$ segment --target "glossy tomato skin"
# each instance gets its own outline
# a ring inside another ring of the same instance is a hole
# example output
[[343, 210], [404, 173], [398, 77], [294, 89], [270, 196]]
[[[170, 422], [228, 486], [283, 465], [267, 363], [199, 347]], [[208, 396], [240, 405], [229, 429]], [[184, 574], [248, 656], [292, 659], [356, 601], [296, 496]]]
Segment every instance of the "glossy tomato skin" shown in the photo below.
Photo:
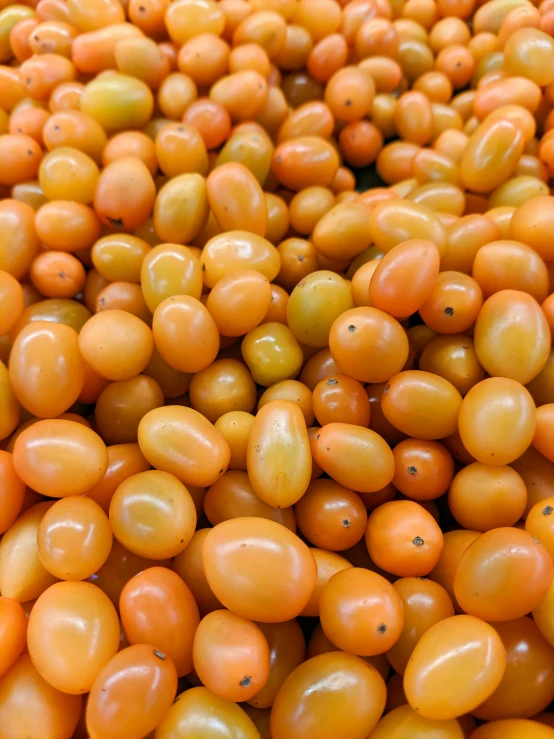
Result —
[[462, 739], [465, 735], [457, 719], [439, 720], [434, 720], [426, 718], [417, 713], [409, 705], [404, 704], [390, 710], [379, 722], [372, 735], [372, 739], [398, 739], [408, 735], [414, 739], [425, 739], [431, 735], [439, 739]]
[[338, 423], [329, 423], [317, 431], [312, 441], [312, 445], [314, 461], [334, 480], [347, 488], [360, 492], [374, 492], [383, 488], [391, 482], [394, 474], [394, 457], [386, 441], [377, 432], [354, 424]]
[[412, 437], [432, 440], [444, 437], [456, 431], [462, 398], [459, 392], [451, 383], [436, 375], [418, 370], [410, 370], [399, 373], [389, 380], [383, 392], [382, 407], [384, 415], [391, 424], [404, 433]]
[[23, 504], [25, 492], [25, 485], [15, 470], [12, 455], [6, 451], [0, 451], [0, 531], [3, 533], [15, 522], [21, 510]]
[[514, 290], [501, 290], [487, 299], [483, 305], [475, 326], [475, 346], [480, 363], [490, 375], [509, 378], [525, 384], [534, 379], [539, 373], [546, 363], [551, 344], [550, 332], [544, 315], [535, 299], [526, 293]]
[[530, 394], [520, 383], [506, 377], [493, 377], [484, 380], [473, 387], [464, 398], [459, 412], [459, 426], [460, 438], [470, 454], [480, 462], [493, 465], [504, 465], [512, 462], [522, 455], [532, 442], [536, 426], [535, 405]]
[[290, 328], [298, 340], [310, 346], [325, 347], [329, 344], [329, 332], [335, 320], [342, 314], [353, 307], [351, 291], [343, 278], [329, 270], [318, 269], [312, 272], [299, 281], [291, 292], [287, 308], [287, 321]]
[[350, 562], [343, 557], [333, 552], [328, 551], [316, 548], [311, 548], [312, 554], [316, 562], [317, 568], [317, 582], [308, 602], [301, 615], [306, 616], [319, 616], [321, 594], [324, 588], [333, 575], [342, 570], [347, 569], [353, 566]]
[[267, 641], [261, 630], [255, 623], [226, 610], [216, 610], [204, 617], [200, 623], [194, 636], [193, 657], [195, 671], [202, 683], [216, 695], [227, 700], [244, 701], [252, 698], [266, 683], [270, 673], [270, 653]]
[[494, 529], [483, 534], [469, 546], [460, 559], [454, 579], [454, 592], [461, 607], [468, 613], [490, 621], [508, 621], [526, 615], [538, 605], [547, 593], [552, 582], [553, 568], [552, 559], [544, 547], [528, 533], [519, 529], [506, 527]]
[[324, 739], [336, 737], [345, 715], [350, 716], [350, 727], [355, 736], [366, 736], [372, 731], [383, 711], [386, 697], [386, 688], [383, 680], [375, 669], [357, 657], [339, 652], [333, 652], [314, 657], [306, 661], [290, 674], [278, 694], [271, 713], [271, 732], [275, 739], [298, 738], [314, 734]]
[[223, 606], [214, 594], [207, 580], [202, 557], [204, 541], [211, 529], [205, 528], [196, 530], [188, 546], [183, 551], [173, 559], [172, 566], [174, 570], [183, 580], [192, 593], [202, 616]]
[[254, 420], [249, 437], [247, 449], [247, 471], [254, 490], [266, 503], [275, 507], [288, 507], [297, 502], [304, 494], [310, 481], [312, 469], [310, 445], [305, 420], [301, 410], [296, 404], [286, 400], [276, 400], [268, 403], [259, 410]]
[[367, 515], [365, 507], [359, 495], [353, 491], [336, 484], [333, 480], [313, 480], [304, 495], [296, 505], [295, 513], [299, 528], [302, 533], [310, 543], [320, 547], [325, 550], [340, 551], [352, 547], [363, 537], [367, 521]]
[[77, 725], [81, 711], [82, 697], [61, 692], [44, 680], [34, 666], [28, 653], [23, 653], [12, 667], [0, 680], [0, 716], [2, 724], [2, 731], [5, 736], [24, 736], [34, 739], [47, 737], [51, 739], [64, 739], [71, 737]]
[[171, 570], [163, 567], [151, 567], [136, 575], [127, 582], [122, 591], [119, 602], [119, 608], [123, 628], [130, 644], [148, 643], [154, 646], [172, 659], [179, 676], [192, 671], [192, 643], [194, 634], [200, 620], [197, 606], [193, 596], [189, 589], [179, 576]]
[[[85, 364], [79, 352], [77, 333], [68, 326], [43, 322], [27, 325], [18, 335], [11, 352], [9, 368], [12, 387], [19, 400], [32, 414], [42, 418], [52, 418], [66, 411], [77, 399], [83, 387], [85, 376]], [[46, 377], [51, 384], [47, 387], [43, 384]]]
[[172, 474], [159, 470], [149, 470], [129, 477], [117, 488], [110, 502], [109, 516], [114, 536], [122, 545], [137, 555], [151, 559], [163, 560], [179, 554], [186, 546], [192, 537], [197, 520], [195, 505], [190, 494], [184, 485]]
[[[265, 519], [245, 517], [226, 521], [217, 525], [206, 536], [202, 552], [203, 563], [208, 583], [218, 599], [238, 615], [252, 620], [271, 623], [286, 621], [297, 616], [304, 608], [316, 583], [317, 569], [315, 561], [307, 546], [293, 533], [279, 524]], [[265, 539], [271, 543], [271, 548], [267, 547]]]
[[376, 269], [369, 286], [369, 296], [374, 306], [397, 318], [406, 318], [418, 310], [426, 301], [439, 274], [440, 256], [437, 247], [430, 241], [413, 239], [406, 241], [392, 248], [382, 259]]
[[118, 618], [114, 607], [108, 598], [98, 587], [87, 582], [58, 582], [43, 593], [33, 608], [29, 623], [28, 639], [29, 653], [37, 670], [52, 685], [58, 689], [71, 694], [80, 694], [88, 692], [101, 669], [115, 654], [119, 646], [120, 631]]
[[98, 483], [105, 474], [108, 464], [107, 449], [100, 436], [85, 426], [70, 420], [51, 419], [40, 421], [30, 426], [18, 437], [13, 449], [13, 459], [16, 470], [25, 483], [38, 492], [53, 497], [64, 497], [83, 493]]
[[32, 506], [21, 515], [4, 534], [0, 543], [0, 586], [3, 596], [16, 600], [21, 603], [37, 598], [57, 580], [44, 566], [40, 560], [37, 543], [37, 536], [40, 523], [46, 512], [53, 503], [43, 502]]
[[172, 704], [177, 690], [177, 673], [172, 661], [161, 652], [148, 645], [135, 645], [122, 650], [111, 659], [99, 673], [93, 685], [87, 702], [86, 717], [87, 728], [91, 736], [104, 736], [108, 739], [113, 739], [124, 734], [131, 739], [140, 739], [146, 731], [150, 732], [160, 723]]
[[226, 470], [230, 460], [230, 449], [222, 434], [205, 418], [195, 410], [181, 406], [167, 406], [150, 411], [142, 418], [138, 430], [138, 442], [142, 452], [149, 462], [159, 469], [173, 474], [185, 484], [204, 486], [213, 484]]
[[553, 649], [544, 638], [531, 618], [523, 617], [515, 620], [495, 624], [495, 628], [499, 634], [506, 649], [507, 659], [506, 670], [500, 684], [494, 693], [473, 712], [475, 716], [489, 720], [504, 718], [525, 718], [534, 716], [546, 707], [551, 701], [554, 694], [554, 677], [552, 669]]
[[84, 580], [97, 572], [107, 559], [112, 546], [113, 537], [107, 516], [97, 503], [84, 496], [72, 496], [56, 502], [46, 513], [40, 524], [37, 537], [38, 552], [43, 563], [54, 576], [64, 580]]
[[386, 652], [398, 640], [404, 624], [403, 606], [400, 598], [392, 586], [380, 574], [355, 567], [336, 572], [323, 588], [320, 599], [320, 613], [321, 625], [325, 634], [333, 644], [347, 652], [364, 656], [372, 656]]
[[402, 577], [427, 575], [436, 564], [442, 551], [444, 539], [441, 529], [431, 514], [421, 505], [413, 501], [405, 500], [395, 500], [381, 504], [370, 514], [365, 534], [365, 542], [371, 559], [386, 571]]
[[499, 636], [492, 626], [472, 616], [462, 615], [448, 618], [432, 626], [422, 637], [412, 653], [404, 674], [404, 688], [408, 702], [415, 711], [428, 718], [440, 720], [455, 718], [471, 711], [490, 696], [499, 685], [506, 667], [506, 651]]
[[509, 466], [497, 466], [474, 462], [458, 472], [451, 484], [448, 494], [448, 500], [450, 511], [459, 524], [468, 530], [485, 531], [498, 527], [515, 525], [523, 516], [527, 503], [527, 489], [521, 476]]
[[377, 308], [363, 306], [346, 311], [333, 322], [329, 336], [329, 346], [333, 359], [343, 373], [362, 382], [376, 383], [386, 381], [401, 370], [408, 357], [409, 346], [405, 331], [395, 319]]
[[27, 619], [24, 610], [18, 602], [12, 599], [4, 597], [0, 597], [0, 641], [3, 650], [2, 659], [0, 663], [0, 676], [4, 675], [14, 664], [26, 647], [27, 627]]
[[260, 735], [252, 721], [242, 708], [233, 702], [222, 699], [212, 693], [206, 687], [193, 687], [180, 695], [178, 699], [169, 709], [164, 719], [158, 726], [155, 732], [155, 739], [177, 739], [182, 736], [186, 736], [192, 739], [218, 739], [222, 736], [233, 736], [239, 739], [258, 739]]

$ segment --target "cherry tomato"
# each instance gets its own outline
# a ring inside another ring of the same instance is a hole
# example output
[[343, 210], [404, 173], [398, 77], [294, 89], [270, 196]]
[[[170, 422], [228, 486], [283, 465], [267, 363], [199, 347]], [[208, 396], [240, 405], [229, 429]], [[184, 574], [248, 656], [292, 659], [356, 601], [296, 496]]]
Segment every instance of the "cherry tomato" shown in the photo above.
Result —
[[93, 685], [87, 701], [86, 716], [87, 729], [91, 735], [100, 734], [109, 739], [114, 739], [123, 733], [131, 739], [138, 739], [158, 726], [171, 707], [177, 690], [177, 675], [175, 667], [171, 659], [158, 650], [146, 645], [135, 645], [118, 652], [99, 672]]
[[[539, 604], [548, 591], [552, 582], [552, 559], [544, 547], [527, 532], [516, 528], [504, 527], [487, 531], [468, 547], [461, 557], [454, 577], [454, 590], [460, 606], [467, 612], [490, 621], [508, 621], [528, 613]], [[510, 583], [509, 587], [501, 587], [503, 582]]]
[[437, 564], [443, 545], [443, 535], [433, 516], [420, 505], [414, 502], [405, 500], [398, 500], [385, 503], [379, 506], [370, 514], [365, 535], [365, 541], [371, 559], [386, 571], [402, 577], [427, 575]]
[[76, 694], [86, 693], [90, 690], [99, 672], [117, 651], [119, 644], [119, 621], [114, 607], [106, 595], [96, 586], [87, 582], [60, 582], [53, 585], [41, 595], [35, 604], [29, 617], [28, 640], [29, 653], [36, 669], [52, 686], [67, 693]]
[[334, 738], [341, 729], [345, 715], [349, 716], [349, 728], [358, 736], [368, 736], [374, 729], [384, 709], [387, 688], [377, 670], [356, 656], [340, 652], [332, 652], [311, 658], [295, 669], [285, 681], [278, 694], [271, 713], [271, 735], [276, 739], [299, 739], [308, 735], [316, 735], [324, 739]]
[[72, 695], [60, 691], [44, 680], [33, 664], [29, 654], [23, 653], [12, 667], [0, 680], [0, 718], [2, 725], [2, 732], [7, 736], [24, 736], [34, 739], [45, 737], [56, 739], [71, 737], [77, 725], [81, 711], [82, 699], [80, 695]]
[[501, 682], [506, 666], [506, 651], [498, 634], [492, 626], [473, 616], [461, 615], [447, 618], [430, 627], [421, 638], [413, 651], [406, 668], [403, 685], [408, 702], [414, 711], [427, 718], [437, 720], [446, 720], [460, 716], [475, 709], [493, 693]]
[[86, 497], [72, 496], [58, 501], [47, 510], [39, 525], [37, 540], [38, 553], [42, 562], [48, 571], [56, 577], [63, 580], [84, 580], [99, 570], [108, 558], [112, 545], [112, 533], [108, 519], [98, 504]]
[[276, 507], [287, 507], [297, 502], [304, 494], [310, 481], [311, 473], [311, 458], [309, 442], [305, 420], [299, 407], [290, 401], [272, 401], [262, 407], [254, 420], [248, 441], [247, 454], [247, 471], [254, 490], [265, 502]]
[[195, 410], [175, 405], [155, 409], [146, 414], [140, 422], [138, 430], [138, 443], [146, 459], [158, 469], [172, 474], [186, 484], [204, 487], [212, 484], [226, 471], [230, 457], [230, 449], [222, 434], [205, 418]]
[[[202, 555], [207, 580], [216, 597], [233, 612], [245, 618], [273, 623], [290, 620], [298, 615], [306, 605], [316, 583], [317, 569], [315, 561], [308, 548], [297, 536], [280, 524], [265, 519], [244, 517], [228, 520], [217, 525], [206, 535]], [[268, 541], [272, 542], [271, 547], [266, 546]]]
[[392, 586], [382, 576], [368, 570], [354, 567], [345, 569], [334, 574], [323, 588], [319, 602], [321, 625], [325, 634], [333, 644], [345, 651], [363, 656], [371, 656], [384, 653], [398, 640], [404, 624], [403, 606], [400, 598]]
[[222, 731], [231, 735], [234, 733], [242, 739], [257, 739], [260, 735], [252, 721], [242, 708], [233, 702], [225, 700], [213, 694], [206, 687], [195, 687], [184, 691], [170, 708], [156, 730], [155, 735], [156, 739], [175, 739], [182, 734], [195, 739], [218, 739]]
[[518, 458], [532, 442], [536, 426], [534, 401], [528, 391], [515, 380], [502, 377], [495, 377], [484, 380], [473, 387], [463, 399], [459, 414], [459, 427], [460, 437], [467, 450], [476, 460], [485, 464], [500, 465], [509, 464]]
[[[194, 504], [188, 491], [182, 483], [173, 475], [160, 470], [151, 470], [133, 475], [120, 484], [110, 501], [109, 516], [114, 536], [125, 547], [136, 554], [150, 559], [161, 560], [173, 557], [184, 549], [192, 537], [196, 523], [197, 516]], [[164, 505], [159, 505], [163, 499]]]
[[382, 489], [390, 483], [394, 475], [394, 457], [386, 441], [377, 432], [354, 424], [338, 423], [329, 423], [320, 429], [313, 438], [312, 447], [314, 460], [331, 478], [344, 487], [364, 493], [371, 493]]
[[200, 619], [197, 605], [191, 592], [178, 575], [165, 567], [151, 567], [131, 578], [122, 589], [119, 604], [122, 624], [130, 644], [150, 644], [171, 658], [179, 675], [188, 674], [192, 669], [192, 652], [194, 635]]

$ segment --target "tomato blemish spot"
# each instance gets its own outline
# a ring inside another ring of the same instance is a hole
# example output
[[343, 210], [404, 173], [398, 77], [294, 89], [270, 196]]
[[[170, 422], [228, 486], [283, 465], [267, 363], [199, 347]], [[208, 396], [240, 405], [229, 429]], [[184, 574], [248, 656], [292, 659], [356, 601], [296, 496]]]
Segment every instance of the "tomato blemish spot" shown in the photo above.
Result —
[[155, 649], [153, 652], [155, 656], [162, 660], [164, 660], [166, 659], [165, 654], [160, 651]]
[[551, 515], [554, 509], [552, 506], [548, 505], [544, 507], [542, 511], [542, 515], [548, 516]]
[[421, 537], [417, 536], [413, 539], [413, 543], [417, 546], [421, 546], [424, 544], [424, 540]]
[[240, 684], [242, 687], [246, 687], [250, 686], [252, 679], [250, 676], [245, 676], [240, 682]]
[[447, 307], [444, 309], [444, 313], [449, 316], [455, 315], [454, 314], [454, 309], [451, 307]]
[[416, 467], [412, 465], [413, 466], [409, 466], [408, 469], [409, 474], [413, 475], [417, 473], [417, 469]]
[[379, 633], [385, 633], [387, 629], [387, 628], [386, 624], [382, 623], [378, 626], [378, 628], [377, 629]]

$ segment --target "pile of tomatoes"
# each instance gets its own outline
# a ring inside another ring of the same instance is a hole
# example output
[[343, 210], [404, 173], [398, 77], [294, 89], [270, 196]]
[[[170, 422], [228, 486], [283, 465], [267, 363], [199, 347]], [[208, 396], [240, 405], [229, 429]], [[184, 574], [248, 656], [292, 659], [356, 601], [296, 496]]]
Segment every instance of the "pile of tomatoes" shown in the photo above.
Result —
[[[0, 2], [0, 739], [554, 739], [554, 196], [554, 0], [25, 0]], [[374, 187], [360, 186], [369, 169]]]

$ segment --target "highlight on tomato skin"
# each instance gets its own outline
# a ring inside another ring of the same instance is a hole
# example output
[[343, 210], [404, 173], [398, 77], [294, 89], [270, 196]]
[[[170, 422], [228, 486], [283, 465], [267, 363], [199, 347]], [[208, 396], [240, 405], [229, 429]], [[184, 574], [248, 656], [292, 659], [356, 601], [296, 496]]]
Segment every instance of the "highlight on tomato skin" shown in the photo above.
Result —
[[339, 739], [554, 739], [554, 0], [97, 0], [0, 0], [0, 739]]

